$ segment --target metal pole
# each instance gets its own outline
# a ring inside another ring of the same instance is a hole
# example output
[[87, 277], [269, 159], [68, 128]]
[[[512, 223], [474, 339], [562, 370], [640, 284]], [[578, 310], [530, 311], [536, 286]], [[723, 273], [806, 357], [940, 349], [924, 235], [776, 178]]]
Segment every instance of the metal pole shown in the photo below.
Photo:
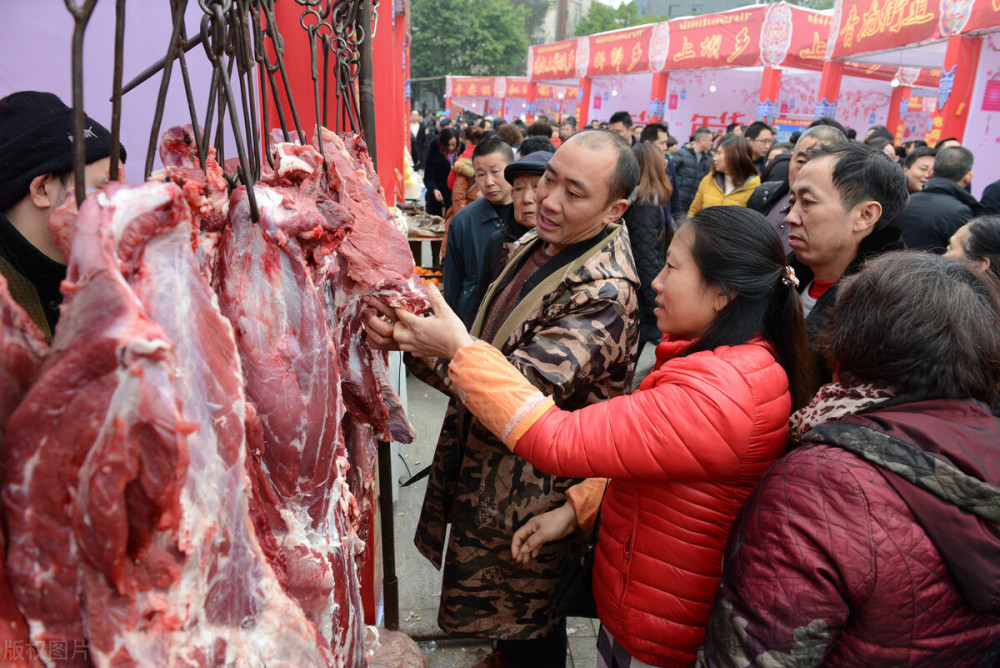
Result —
[[360, 20], [361, 24], [364, 28], [364, 36], [360, 45], [359, 81], [361, 122], [365, 140], [373, 163], [373, 167], [378, 168], [374, 98], [373, 54], [372, 5], [370, 0], [362, 0], [362, 8]]
[[379, 505], [381, 520], [381, 528], [383, 567], [383, 587], [385, 619], [385, 628], [392, 630], [399, 630], [399, 612], [398, 581], [395, 560], [394, 525], [392, 493], [392, 463], [391, 444], [380, 441], [378, 447]]

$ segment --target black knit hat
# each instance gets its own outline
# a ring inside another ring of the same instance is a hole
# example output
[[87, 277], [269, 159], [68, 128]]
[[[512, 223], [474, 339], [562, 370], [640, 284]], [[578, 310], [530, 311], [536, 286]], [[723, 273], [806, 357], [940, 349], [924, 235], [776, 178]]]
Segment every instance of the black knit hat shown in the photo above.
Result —
[[[28, 193], [31, 181], [36, 177], [48, 173], [62, 174], [73, 169], [72, 110], [54, 94], [34, 91], [20, 91], [0, 99], [0, 211], [7, 211]], [[86, 164], [109, 157], [111, 149], [111, 136], [106, 127], [85, 115]], [[120, 157], [124, 161], [126, 154], [123, 146]]]

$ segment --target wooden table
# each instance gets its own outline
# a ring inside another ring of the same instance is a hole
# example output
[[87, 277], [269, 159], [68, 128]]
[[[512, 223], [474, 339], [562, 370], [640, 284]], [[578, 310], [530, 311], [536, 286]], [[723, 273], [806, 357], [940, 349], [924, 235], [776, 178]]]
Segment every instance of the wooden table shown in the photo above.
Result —
[[[407, 238], [416, 264], [423, 267], [440, 271], [440, 254], [442, 243], [444, 239], [444, 235], [427, 236], [420, 234], [410, 234]], [[426, 241], [431, 243], [431, 261], [429, 265], [422, 263], [422, 242]]]

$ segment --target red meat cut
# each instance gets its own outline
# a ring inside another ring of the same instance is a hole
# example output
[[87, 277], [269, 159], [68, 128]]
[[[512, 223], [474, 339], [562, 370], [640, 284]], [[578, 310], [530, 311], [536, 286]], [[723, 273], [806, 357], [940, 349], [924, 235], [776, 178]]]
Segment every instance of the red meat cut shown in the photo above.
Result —
[[[138, 187], [112, 186], [86, 199], [76, 224], [63, 313], [49, 357], [39, 377], [9, 422], [3, 498], [10, 530], [9, 576], [18, 604], [31, 623], [32, 640], [49, 662], [60, 665], [246, 665], [324, 666], [335, 663], [325, 640], [286, 591], [267, 561], [250, 523], [245, 425], [247, 414], [238, 355], [229, 323], [223, 317], [192, 251], [192, 215], [177, 186], [150, 182]], [[56, 647], [73, 649], [66, 660], [59, 660]]]

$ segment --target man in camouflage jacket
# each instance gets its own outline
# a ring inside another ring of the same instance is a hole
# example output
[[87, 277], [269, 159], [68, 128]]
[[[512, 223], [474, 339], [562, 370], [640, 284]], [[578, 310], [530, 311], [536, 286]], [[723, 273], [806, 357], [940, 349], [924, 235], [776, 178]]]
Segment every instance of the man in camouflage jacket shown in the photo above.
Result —
[[[611, 205], [617, 191], [631, 192], [630, 150], [611, 133], [590, 132], [575, 136], [556, 152], [539, 186], [539, 229], [550, 240], [556, 227], [563, 232], [573, 228], [581, 212], [560, 204], [566, 190], [591, 183], [591, 218], [604, 210], [605, 219], [593, 236], [579, 240], [568, 234], [567, 244], [552, 244], [531, 232], [516, 243], [508, 264], [486, 294], [471, 332], [501, 350], [534, 385], [553, 398], [559, 407], [571, 410], [625, 393], [630, 384], [638, 338], [638, 281], [627, 233], [619, 218], [627, 204]], [[507, 449], [501, 441], [464, 408], [447, 378], [447, 362], [413, 363], [409, 367], [426, 382], [452, 396], [438, 442], [415, 540], [418, 550], [440, 569], [447, 525], [451, 523], [438, 625], [448, 634], [503, 639], [497, 647], [510, 655], [511, 642], [543, 638], [557, 631], [565, 638], [564, 621], [550, 616], [549, 602], [583, 536], [579, 533], [547, 544], [530, 564], [523, 566], [511, 560], [512, 535], [530, 518], [565, 504], [565, 491], [580, 480], [546, 475]], [[585, 153], [616, 148], [604, 173]], [[506, 288], [513, 283], [518, 293], [503, 317], [490, 316], [494, 308], [504, 309]], [[508, 656], [515, 665], [546, 665], [538, 655], [527, 664], [516, 656]], [[555, 255], [542, 264], [538, 259], [545, 248], [555, 249]], [[588, 170], [587, 178], [574, 174], [578, 163]], [[542, 266], [533, 270], [528, 267], [533, 261]], [[615, 188], [615, 174], [623, 181]], [[574, 204], [582, 194], [573, 192]], [[555, 223], [546, 225], [547, 213]]]

